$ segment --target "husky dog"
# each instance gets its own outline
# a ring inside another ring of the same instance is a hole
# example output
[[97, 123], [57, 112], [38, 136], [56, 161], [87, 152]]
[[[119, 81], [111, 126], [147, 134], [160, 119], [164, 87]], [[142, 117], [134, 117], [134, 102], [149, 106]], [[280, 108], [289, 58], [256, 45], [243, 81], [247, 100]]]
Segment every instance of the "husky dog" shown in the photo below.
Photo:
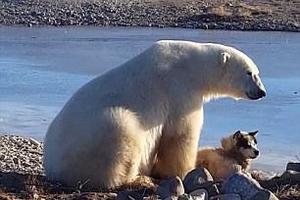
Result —
[[257, 141], [255, 136], [259, 131], [249, 132], [244, 132], [239, 130], [230, 136], [222, 139], [221, 142], [222, 147], [216, 148], [207, 148], [199, 150], [197, 156], [196, 167], [202, 167], [207, 168], [214, 178], [214, 179], [218, 181], [223, 180], [231, 174], [238, 171], [242, 171], [247, 173], [250, 167], [251, 160], [257, 158], [259, 155], [259, 151], [257, 147]]

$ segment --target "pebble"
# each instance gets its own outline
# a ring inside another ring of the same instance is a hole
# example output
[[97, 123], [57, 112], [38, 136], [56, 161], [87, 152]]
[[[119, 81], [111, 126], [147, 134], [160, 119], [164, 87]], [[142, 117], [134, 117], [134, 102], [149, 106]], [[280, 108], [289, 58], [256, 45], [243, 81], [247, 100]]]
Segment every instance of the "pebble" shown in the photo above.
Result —
[[40, 146], [42, 144], [36, 140], [32, 138], [29, 138], [29, 141], [36, 146]]

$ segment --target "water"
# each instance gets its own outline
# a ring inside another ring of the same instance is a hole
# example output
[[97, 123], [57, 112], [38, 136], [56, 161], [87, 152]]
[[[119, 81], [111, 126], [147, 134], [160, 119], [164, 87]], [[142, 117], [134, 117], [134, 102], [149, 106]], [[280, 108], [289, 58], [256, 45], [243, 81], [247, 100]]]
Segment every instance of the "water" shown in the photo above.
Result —
[[201, 146], [215, 146], [219, 144], [220, 138], [238, 129], [245, 130], [260, 130], [258, 140], [262, 155], [255, 163], [253, 167], [277, 171], [283, 171], [287, 161], [295, 159], [296, 155], [300, 155], [300, 66], [300, 33], [268, 32], [242, 32], [208, 31], [177, 29], [123, 28], [101, 28], [83, 27], [49, 28], [0, 27], [0, 133], [18, 134], [33, 137], [42, 141], [48, 125], [64, 104], [79, 87], [101, 73], [117, 66], [140, 52], [159, 39], [182, 39], [203, 42], [217, 42], [233, 46], [244, 51], [255, 60], [260, 69], [262, 78], [268, 92], [268, 97], [260, 101], [236, 101], [225, 99], [208, 103], [205, 107], [205, 121], [201, 138]]

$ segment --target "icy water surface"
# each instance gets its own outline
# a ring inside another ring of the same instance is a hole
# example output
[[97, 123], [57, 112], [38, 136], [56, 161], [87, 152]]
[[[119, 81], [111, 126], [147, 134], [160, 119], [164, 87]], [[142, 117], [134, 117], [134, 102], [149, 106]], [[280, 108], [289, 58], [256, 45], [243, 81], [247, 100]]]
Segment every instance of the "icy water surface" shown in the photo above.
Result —
[[262, 79], [268, 91], [268, 97], [260, 101], [237, 101], [226, 99], [214, 101], [205, 105], [205, 121], [201, 137], [201, 146], [217, 146], [221, 137], [229, 134], [238, 129], [245, 130], [260, 130], [258, 140], [262, 155], [255, 163], [254, 167], [278, 171], [282, 171], [287, 161], [296, 159], [296, 155], [300, 155], [300, 33], [270, 32], [242, 32], [208, 31], [181, 29], [115, 28], [70, 27], [62, 28], [44, 28], [0, 27], [0, 133], [18, 134], [32, 137], [43, 140], [48, 125], [64, 104], [78, 88], [96, 76], [117, 66], [147, 48], [155, 41], [161, 39], [180, 39], [204, 42], [217, 42], [233, 46], [244, 51], [256, 62], [260, 69]]

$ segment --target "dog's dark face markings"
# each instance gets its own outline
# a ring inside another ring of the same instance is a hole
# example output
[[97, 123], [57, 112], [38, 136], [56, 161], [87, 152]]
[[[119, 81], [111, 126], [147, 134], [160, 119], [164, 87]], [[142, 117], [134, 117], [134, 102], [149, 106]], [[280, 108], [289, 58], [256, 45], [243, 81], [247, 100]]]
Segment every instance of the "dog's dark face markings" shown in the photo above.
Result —
[[257, 142], [256, 137], [255, 137], [258, 132], [259, 131], [250, 132], [246, 132], [238, 131], [233, 135], [233, 139], [235, 140], [236, 147], [239, 152], [246, 158], [248, 158], [253, 159], [258, 157], [259, 155], [259, 151], [257, 147]]

